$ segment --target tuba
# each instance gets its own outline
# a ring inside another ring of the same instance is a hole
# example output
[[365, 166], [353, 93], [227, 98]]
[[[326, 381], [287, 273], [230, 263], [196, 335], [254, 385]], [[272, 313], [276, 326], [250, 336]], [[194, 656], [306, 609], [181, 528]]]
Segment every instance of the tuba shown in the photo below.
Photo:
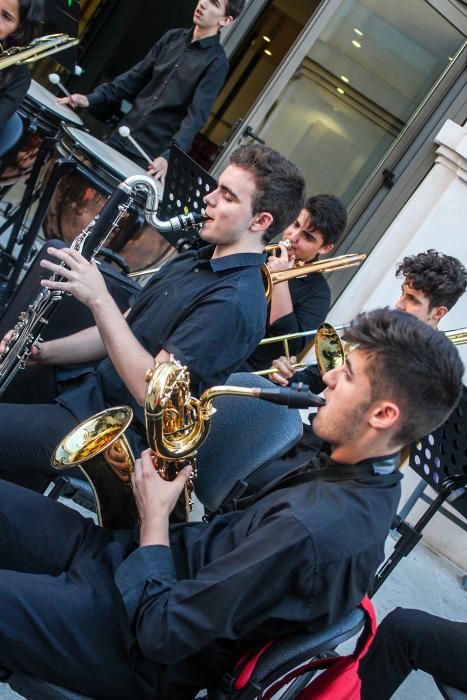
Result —
[[[207, 389], [198, 400], [190, 394], [190, 376], [187, 368], [173, 359], [150, 370], [147, 375], [148, 386], [144, 406], [147, 440], [153, 454], [154, 467], [164, 479], [172, 481], [183, 467], [191, 465], [195, 479], [197, 450], [208, 436], [212, 417], [216, 410], [213, 403], [217, 397], [226, 395], [256, 398], [283, 404], [293, 407], [318, 406], [324, 405], [324, 400], [308, 391], [300, 392], [286, 389], [226, 386], [215, 386]], [[132, 490], [131, 475], [134, 470], [135, 458], [125, 432], [132, 419], [132, 410], [127, 405], [103, 410], [80, 424], [64, 437], [53, 453], [51, 463], [55, 469], [62, 470], [79, 466], [90, 483], [96, 499], [99, 523], [109, 529], [130, 528], [138, 521], [138, 514]], [[190, 508], [193, 480], [189, 479], [185, 487], [185, 506], [187, 519]]]
[[[150, 176], [136, 175], [128, 178], [118, 185], [100, 212], [80, 234], [75, 238], [69, 247], [79, 252], [87, 259], [94, 259], [107, 240], [119, 225], [120, 221], [131, 206], [137, 193], [141, 192], [146, 196], [145, 217], [148, 223], [162, 232], [176, 231], [199, 225], [203, 219], [202, 215], [192, 212], [173, 217], [166, 221], [160, 221], [157, 217], [159, 195], [155, 182]], [[35, 300], [19, 317], [5, 351], [0, 354], [0, 396], [18, 372], [25, 368], [33, 346], [42, 340], [41, 334], [48, 323], [57, 305], [67, 292], [42, 288]], [[55, 274], [50, 278], [56, 281], [62, 280], [60, 275]]]

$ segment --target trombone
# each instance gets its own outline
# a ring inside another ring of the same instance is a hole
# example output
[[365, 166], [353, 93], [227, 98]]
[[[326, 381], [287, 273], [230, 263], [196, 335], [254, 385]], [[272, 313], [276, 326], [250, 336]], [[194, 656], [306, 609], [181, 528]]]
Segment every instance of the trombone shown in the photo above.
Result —
[[40, 37], [31, 42], [28, 46], [14, 46], [4, 50], [0, 43], [0, 71], [13, 65], [31, 63], [53, 54], [72, 47], [79, 43], [79, 38], [70, 37], [68, 34], [53, 34]]
[[[312, 336], [313, 338], [319, 334], [323, 326], [333, 327], [328, 324], [323, 324], [317, 329], [287, 334], [265, 338], [259, 344], [264, 345], [276, 342], [283, 342], [284, 356], [290, 360], [290, 353], [288, 341], [300, 338]], [[467, 327], [451, 330], [444, 332], [447, 338], [456, 346], [467, 343]], [[302, 362], [305, 355], [311, 350], [314, 340], [310, 343], [298, 354], [298, 362], [290, 366], [295, 370], [298, 371], [315, 364], [319, 364], [319, 361], [315, 362]], [[270, 368], [253, 372], [251, 373], [263, 376], [267, 376], [276, 372], [277, 368], [271, 367]], [[345, 330], [348, 324], [342, 324], [334, 327], [335, 332]]]

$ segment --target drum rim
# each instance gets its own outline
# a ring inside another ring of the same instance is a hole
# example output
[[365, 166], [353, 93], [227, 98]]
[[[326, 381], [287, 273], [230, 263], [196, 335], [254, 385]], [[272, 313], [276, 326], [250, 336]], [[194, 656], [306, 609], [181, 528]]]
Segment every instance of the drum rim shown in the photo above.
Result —
[[[111, 163], [101, 158], [97, 153], [89, 151], [75, 136], [73, 132], [76, 132], [76, 135], [85, 134], [116, 153], [119, 157], [124, 158], [127, 162], [131, 164], [134, 169], [134, 175], [146, 173], [140, 166], [132, 161], [126, 156], [113, 147], [89, 133], [88, 131], [64, 124], [62, 127], [62, 135], [58, 144], [58, 150], [63, 147], [67, 155], [73, 156], [73, 152], [64, 140], [67, 136], [74, 141], [76, 149], [83, 155], [89, 158], [92, 163], [97, 162], [98, 167], [103, 169], [105, 173], [109, 174], [109, 172], [116, 177], [118, 182], [120, 182], [129, 176], [119, 170]], [[85, 164], [81, 163], [85, 167], [90, 167]]]
[[[30, 93], [31, 89], [37, 89], [44, 90], [51, 98], [55, 98], [52, 92], [36, 81], [32, 78], [30, 86], [24, 98], [24, 103], [30, 100], [41, 109], [41, 114], [48, 113], [54, 116], [59, 123], [62, 122], [67, 123], [76, 127], [83, 127], [84, 125], [83, 119], [70, 108], [66, 106], [59, 105], [55, 105], [56, 109], [40, 101], [41, 100]], [[65, 113], [58, 111], [63, 109]], [[68, 113], [71, 117], [67, 116]]]

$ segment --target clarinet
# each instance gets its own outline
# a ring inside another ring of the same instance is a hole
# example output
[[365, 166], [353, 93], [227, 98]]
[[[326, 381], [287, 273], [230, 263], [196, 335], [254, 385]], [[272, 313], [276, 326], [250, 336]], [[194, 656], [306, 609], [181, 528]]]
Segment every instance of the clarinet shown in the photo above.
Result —
[[[167, 221], [160, 221], [157, 217], [159, 194], [154, 180], [148, 176], [139, 175], [128, 178], [118, 185], [105, 204], [102, 210], [72, 242], [70, 248], [79, 252], [88, 260], [93, 260], [110, 236], [119, 225], [122, 218], [132, 205], [136, 194], [141, 191], [146, 195], [145, 218], [149, 224], [163, 232], [183, 230], [200, 225], [205, 217], [194, 212], [173, 217]], [[26, 311], [21, 312], [5, 351], [0, 354], [0, 395], [4, 392], [18, 371], [25, 369], [33, 347], [42, 341], [41, 334], [49, 322], [50, 318], [66, 292], [42, 288], [35, 300]], [[64, 278], [58, 273], [54, 273], [49, 279], [60, 282]], [[66, 265], [61, 262], [61, 267]]]

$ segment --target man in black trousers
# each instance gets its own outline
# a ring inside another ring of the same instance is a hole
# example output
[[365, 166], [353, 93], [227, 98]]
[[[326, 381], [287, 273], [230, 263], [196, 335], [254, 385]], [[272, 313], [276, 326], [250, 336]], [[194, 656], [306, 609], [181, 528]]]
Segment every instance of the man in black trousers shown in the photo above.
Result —
[[277, 485], [246, 509], [215, 516], [212, 521], [169, 526], [169, 516], [189, 476], [190, 468], [184, 468], [173, 482], [164, 482], [154, 469], [148, 450], [136, 464], [132, 483], [142, 526], [134, 531], [106, 531], [62, 505], [7, 482], [0, 482], [0, 599], [0, 668], [19, 671], [100, 699], [192, 700], [200, 688], [212, 687], [246, 650], [257, 644], [301, 630], [321, 631], [357, 605], [371, 586], [400, 496], [399, 448], [443, 423], [459, 399], [463, 367], [455, 347], [441, 334], [407, 314], [383, 309], [360, 316], [348, 331], [348, 340], [355, 346], [344, 365], [325, 374], [325, 403], [315, 419], [315, 430], [330, 445], [329, 456], [323, 453], [290, 481]]

